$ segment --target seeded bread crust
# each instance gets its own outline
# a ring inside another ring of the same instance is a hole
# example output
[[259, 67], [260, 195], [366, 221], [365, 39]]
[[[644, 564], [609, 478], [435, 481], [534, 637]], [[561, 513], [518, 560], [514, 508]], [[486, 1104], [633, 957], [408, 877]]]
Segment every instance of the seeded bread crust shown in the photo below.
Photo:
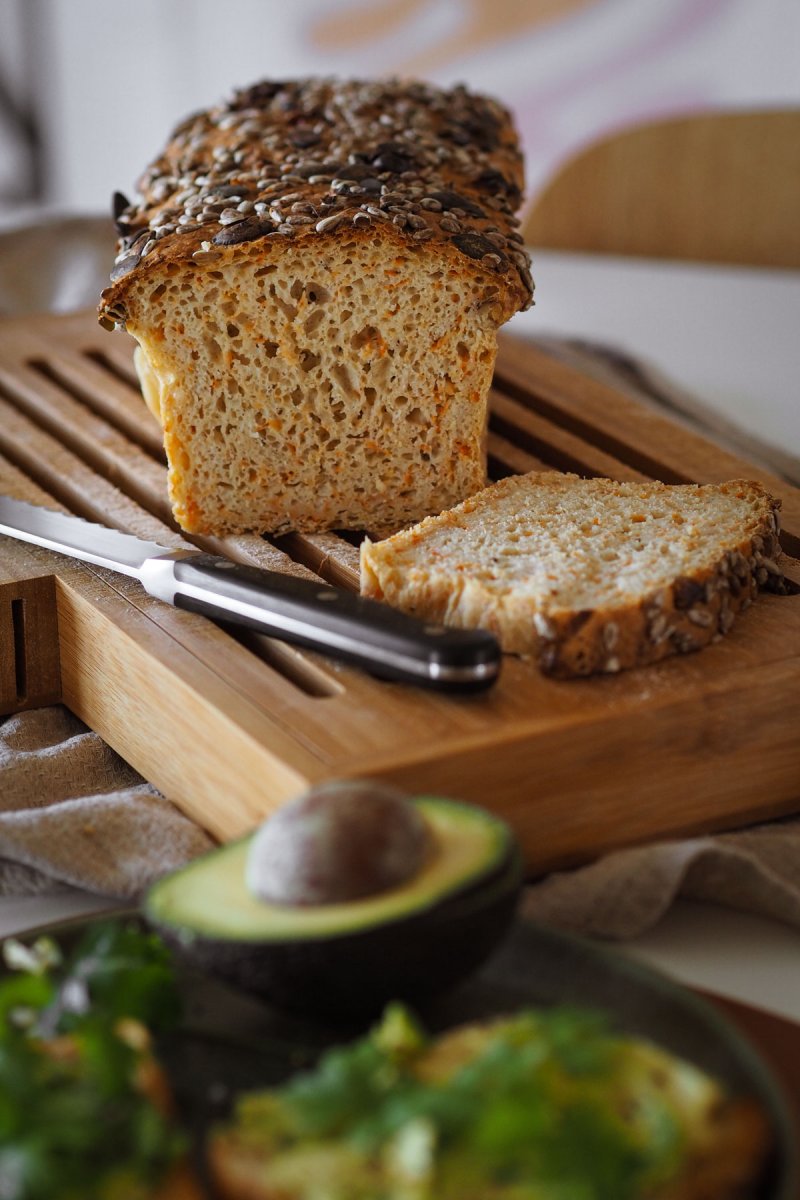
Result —
[[[544, 674], [564, 678], [611, 672], [654, 663], [672, 654], [693, 652], [729, 633], [738, 614], [748, 608], [760, 589], [780, 590], [783, 579], [779, 559], [779, 502], [758, 483], [738, 480], [719, 485], [678, 485], [622, 483], [547, 472], [506, 478], [449, 511], [378, 543], [366, 539], [361, 548], [361, 593], [428, 619], [462, 627], [482, 627], [494, 632], [507, 652], [534, 657]], [[668, 538], [655, 523], [667, 508], [675, 521], [667, 550], [674, 550], [684, 521], [696, 521], [691, 505], [701, 502], [713, 519], [715, 504], [726, 510], [729, 523], [731, 501], [741, 506], [734, 534], [719, 542], [712, 526], [694, 530], [676, 571], [674, 553], [666, 570], [652, 570], [637, 587], [607, 598], [614, 571], [635, 562], [634, 537]], [[594, 570], [591, 539], [605, 506], [628, 505], [630, 529], [620, 529], [617, 557], [613, 548], [598, 602], [591, 603], [591, 586], [581, 585], [582, 603], [571, 606], [565, 596], [587, 570]], [[558, 552], [554, 572], [534, 585], [504, 576], [504, 556], [517, 554], [518, 530], [529, 519], [541, 524], [529, 561], [534, 565], [537, 546]], [[569, 543], [562, 538], [560, 509], [580, 514], [585, 503], [587, 528]], [[485, 529], [492, 531], [492, 545], [486, 550]]]
[[355, 528], [394, 529], [454, 503], [484, 486], [486, 409], [499, 325], [532, 302], [532, 279], [515, 213], [523, 184], [521, 157], [511, 116], [498, 102], [457, 87], [445, 91], [421, 83], [310, 80], [262, 82], [183, 122], [140, 181], [137, 201], [114, 197], [120, 251], [99, 308], [102, 325], [125, 327], [141, 343], [136, 358], [146, 400], [164, 427], [173, 509], [183, 529], [207, 533]]
[[403, 234], [403, 240], [448, 245], [470, 266], [502, 279], [513, 311], [532, 299], [532, 279], [515, 213], [522, 196], [523, 164], [511, 115], [498, 101], [457, 86], [447, 91], [419, 82], [310, 79], [286, 82], [265, 81], [235, 92], [225, 103], [189, 116], [174, 131], [166, 148], [141, 177], [135, 203], [116, 193], [113, 213], [121, 241], [110, 288], [102, 292], [101, 316], [112, 322], [125, 321], [125, 299], [136, 274], [160, 264], [190, 261], [206, 240], [215, 247], [238, 245], [277, 235], [291, 239], [328, 239], [345, 224]]

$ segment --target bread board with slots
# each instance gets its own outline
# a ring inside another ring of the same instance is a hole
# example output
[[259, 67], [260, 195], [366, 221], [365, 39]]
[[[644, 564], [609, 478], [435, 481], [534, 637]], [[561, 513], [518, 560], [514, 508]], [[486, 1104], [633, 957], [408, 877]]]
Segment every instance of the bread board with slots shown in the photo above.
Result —
[[[728, 828], [800, 810], [800, 595], [762, 595], [725, 638], [705, 650], [620, 675], [567, 681], [546, 680], [530, 662], [507, 656], [499, 684], [483, 695], [452, 697], [378, 680], [314, 654], [248, 632], [237, 633], [148, 597], [136, 581], [0, 537], [0, 714], [62, 701], [183, 810], [223, 841], [240, 835], [310, 783], [341, 776], [368, 776], [481, 803], [510, 820], [522, 842], [532, 873], [580, 861], [621, 846], [658, 838]], [[0, 491], [34, 503], [58, 507], [175, 548], [189, 544], [172, 522], [159, 429], [141, 400], [128, 336], [98, 329], [93, 313], [16, 319], [0, 323]], [[503, 337], [492, 391], [489, 452], [493, 477], [546, 467], [623, 479], [659, 478], [667, 482], [712, 482], [744, 477], [758, 479], [783, 501], [784, 570], [800, 583], [800, 491], [605, 382], [597, 381], [524, 341]], [[358, 588], [358, 536], [329, 534], [192, 539], [195, 546], [242, 562], [326, 580], [337, 587]]]

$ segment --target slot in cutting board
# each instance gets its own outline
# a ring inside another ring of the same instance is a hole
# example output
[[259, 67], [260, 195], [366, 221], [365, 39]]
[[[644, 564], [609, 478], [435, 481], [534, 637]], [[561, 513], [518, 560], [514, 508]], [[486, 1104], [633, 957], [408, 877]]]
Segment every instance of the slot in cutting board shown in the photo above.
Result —
[[[500, 683], [486, 695], [455, 698], [375, 680], [353, 669], [262, 637], [228, 630], [148, 597], [136, 582], [9, 539], [0, 539], [0, 713], [61, 700], [186, 812], [223, 840], [237, 836], [313, 781], [348, 775], [378, 777], [418, 791], [429, 790], [477, 801], [507, 817], [520, 836], [532, 871], [549, 869], [643, 840], [730, 827], [800, 809], [800, 596], [763, 595], [718, 645], [623, 675], [567, 682], [544, 679], [530, 663], [507, 657]], [[92, 314], [22, 319], [0, 323], [0, 490], [177, 547], [188, 544], [171, 520], [159, 431], [141, 400], [133, 369], [131, 339], [99, 330]], [[784, 550], [800, 553], [800, 491], [607, 384], [597, 382], [524, 342], [503, 338], [493, 389], [489, 447], [493, 475], [546, 467], [625, 479], [710, 482], [739, 477], [759, 478], [783, 500]], [[324, 579], [335, 586], [357, 588], [358, 537], [324, 534], [196, 540], [194, 544], [240, 561]], [[788, 560], [787, 572], [799, 581], [798, 564]]]

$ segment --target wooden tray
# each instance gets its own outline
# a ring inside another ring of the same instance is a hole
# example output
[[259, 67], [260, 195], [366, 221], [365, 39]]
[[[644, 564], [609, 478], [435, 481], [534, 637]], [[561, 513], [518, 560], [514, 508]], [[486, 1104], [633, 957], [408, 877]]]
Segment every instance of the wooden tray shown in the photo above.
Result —
[[[503, 814], [517, 829], [533, 872], [584, 859], [618, 846], [669, 835], [731, 827], [800, 809], [800, 597], [764, 595], [721, 642], [699, 653], [614, 677], [565, 682], [544, 679], [530, 663], [508, 657], [499, 685], [483, 697], [451, 698], [370, 678], [357, 671], [256, 635], [235, 636], [203, 618], [151, 600], [135, 581], [0, 537], [0, 713], [62, 700], [164, 793], [220, 839], [235, 837], [313, 781], [345, 775], [370, 776], [475, 800]], [[186, 544], [170, 519], [160, 433], [141, 401], [132, 367], [130, 338], [101, 332], [92, 314], [14, 320], [0, 324], [0, 489], [23, 499], [53, 505], [175, 547]], [[718, 481], [736, 477], [758, 478], [783, 499], [785, 551], [800, 553], [800, 492], [615, 389], [586, 377], [525, 343], [504, 339], [492, 399], [490, 465], [495, 476], [547, 466], [631, 480], [648, 476], [670, 481]], [[357, 539], [330, 534], [269, 540], [250, 536], [195, 543], [240, 561], [317, 576], [342, 587], [357, 588]]]

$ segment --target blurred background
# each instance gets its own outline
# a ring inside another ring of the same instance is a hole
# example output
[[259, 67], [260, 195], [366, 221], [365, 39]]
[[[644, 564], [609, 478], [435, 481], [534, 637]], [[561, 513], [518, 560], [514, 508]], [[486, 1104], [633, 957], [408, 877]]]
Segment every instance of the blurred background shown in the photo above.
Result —
[[124, 6], [103, 0], [0, 0], [0, 221], [7, 223], [44, 211], [104, 213], [113, 189], [129, 191], [144, 165], [160, 149], [170, 128], [186, 113], [220, 99], [231, 88], [263, 77], [318, 73], [343, 75], [414, 74], [442, 83], [461, 81], [496, 94], [514, 110], [526, 149], [528, 188], [534, 192], [565, 158], [600, 135], [647, 118], [718, 108], [800, 104], [800, 3], [796, 0], [141, 0]]

